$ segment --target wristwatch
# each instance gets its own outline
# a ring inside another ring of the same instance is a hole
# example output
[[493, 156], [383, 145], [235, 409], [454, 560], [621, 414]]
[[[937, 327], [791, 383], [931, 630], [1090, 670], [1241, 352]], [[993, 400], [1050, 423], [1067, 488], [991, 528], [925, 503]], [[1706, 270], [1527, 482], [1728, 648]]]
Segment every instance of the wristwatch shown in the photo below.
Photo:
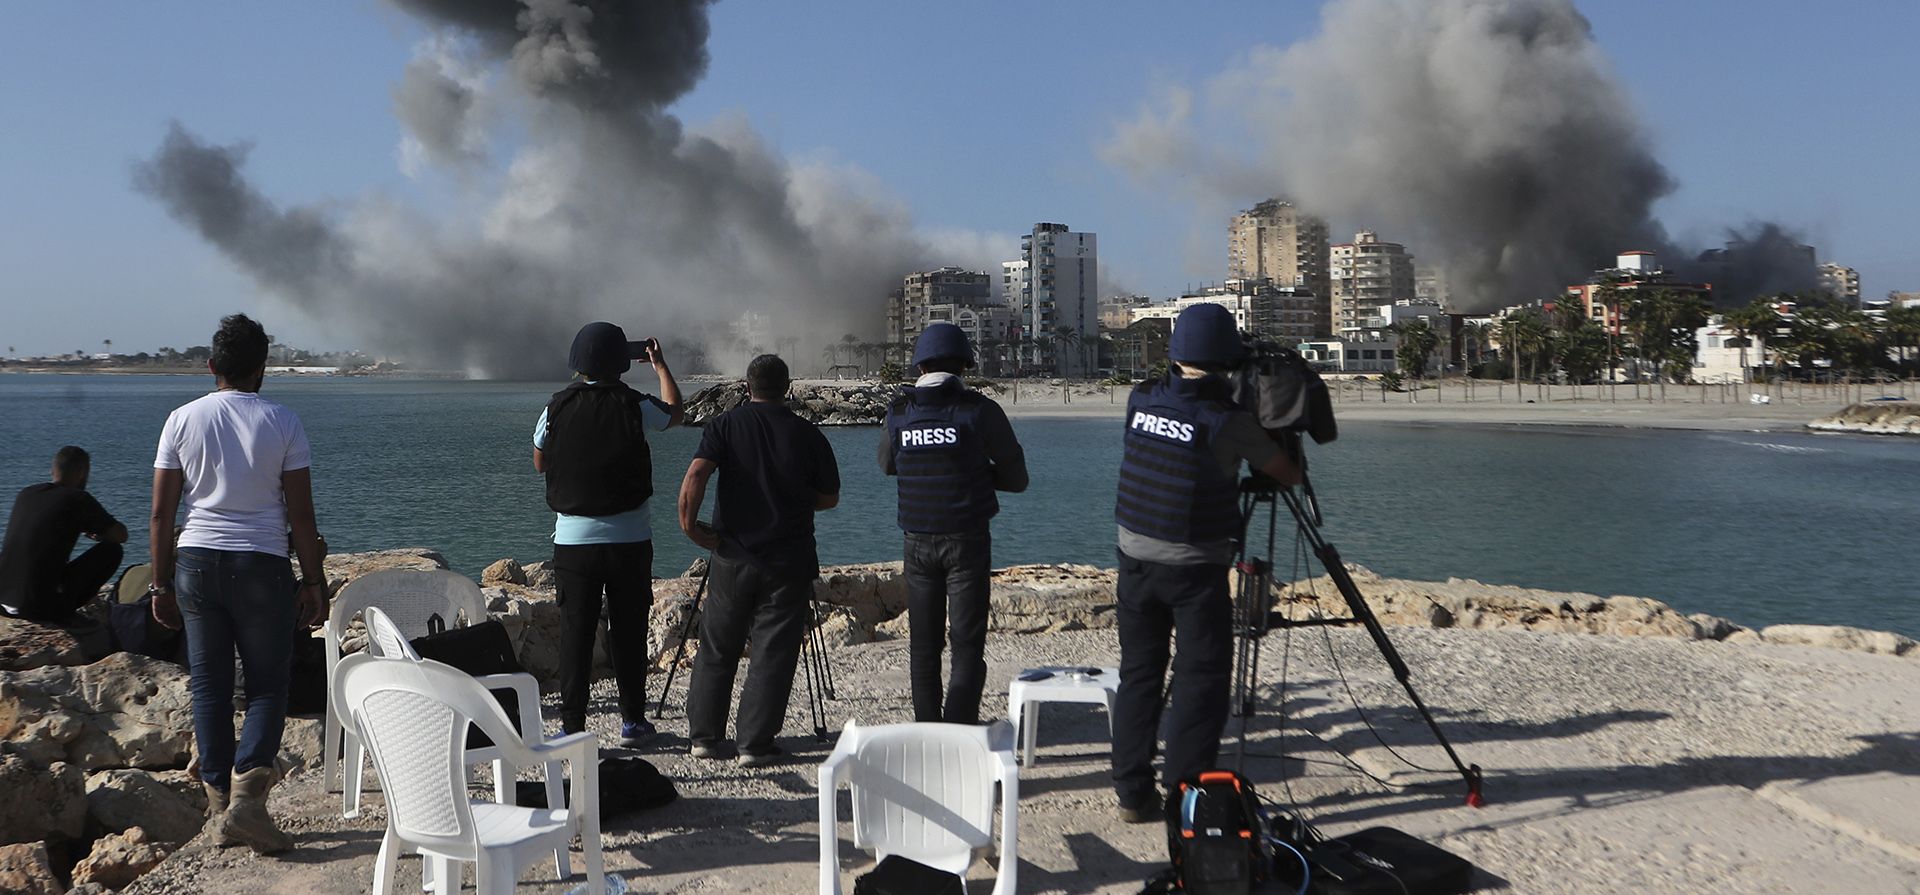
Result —
[[155, 581], [149, 583], [145, 592], [147, 596], [152, 597], [164, 593], [171, 594], [175, 590], [171, 584], [163, 585], [159, 582]]

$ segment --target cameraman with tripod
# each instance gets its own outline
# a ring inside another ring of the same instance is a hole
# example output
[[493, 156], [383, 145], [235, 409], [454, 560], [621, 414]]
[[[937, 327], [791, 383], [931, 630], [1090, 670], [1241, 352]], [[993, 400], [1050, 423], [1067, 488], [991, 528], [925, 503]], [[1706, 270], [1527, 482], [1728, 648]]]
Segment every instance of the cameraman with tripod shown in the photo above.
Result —
[[1180, 312], [1168, 346], [1172, 365], [1165, 378], [1140, 384], [1129, 398], [1116, 510], [1119, 573], [1117, 622], [1121, 651], [1119, 686], [1114, 707], [1113, 776], [1121, 819], [1132, 824], [1159, 819], [1163, 801], [1152, 772], [1171, 633], [1177, 645], [1162, 783], [1169, 786], [1214, 767], [1228, 713], [1234, 618], [1228, 575], [1242, 521], [1238, 502], [1241, 462], [1285, 487], [1301, 482], [1299, 467], [1248, 411], [1235, 406], [1226, 374], [1242, 362], [1246, 350], [1231, 313], [1220, 304], [1199, 303]]

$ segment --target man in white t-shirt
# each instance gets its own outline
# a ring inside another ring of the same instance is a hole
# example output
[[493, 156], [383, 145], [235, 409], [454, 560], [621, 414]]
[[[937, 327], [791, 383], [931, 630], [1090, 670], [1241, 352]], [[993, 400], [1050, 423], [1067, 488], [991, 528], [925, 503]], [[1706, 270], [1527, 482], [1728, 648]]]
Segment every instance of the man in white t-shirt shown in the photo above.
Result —
[[[172, 411], [162, 431], [155, 460], [151, 537], [153, 614], [165, 626], [186, 625], [199, 773], [209, 797], [210, 837], [218, 846], [246, 845], [263, 854], [287, 850], [294, 843], [268, 816], [266, 804], [284, 726], [291, 659], [297, 628], [312, 629], [324, 616], [328, 599], [311, 493], [309, 442], [297, 415], [259, 396], [270, 341], [260, 324], [241, 314], [225, 317], [213, 339], [209, 365], [217, 390]], [[246, 716], [237, 745], [232, 731], [235, 653], [245, 670]], [[184, 505], [185, 517], [176, 555], [169, 540], [177, 512]], [[288, 560], [289, 548], [297, 555], [302, 577], [296, 584]]]

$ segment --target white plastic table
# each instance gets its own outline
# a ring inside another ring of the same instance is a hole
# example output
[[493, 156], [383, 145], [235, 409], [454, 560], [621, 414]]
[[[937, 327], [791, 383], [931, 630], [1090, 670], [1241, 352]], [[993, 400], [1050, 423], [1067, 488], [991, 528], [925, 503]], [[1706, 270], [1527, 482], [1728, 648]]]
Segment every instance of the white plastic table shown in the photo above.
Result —
[[1045, 702], [1099, 704], [1108, 712], [1109, 732], [1111, 736], [1113, 703], [1119, 680], [1116, 667], [1099, 667], [1096, 673], [1083, 675], [1075, 673], [1092, 666], [1049, 667], [1023, 670], [1022, 674], [1037, 671], [1051, 671], [1053, 676], [1041, 681], [1025, 681], [1017, 674], [1008, 687], [1008, 708], [1010, 723], [1020, 732], [1022, 748], [1022, 764], [1031, 767], [1035, 761], [1039, 706]]

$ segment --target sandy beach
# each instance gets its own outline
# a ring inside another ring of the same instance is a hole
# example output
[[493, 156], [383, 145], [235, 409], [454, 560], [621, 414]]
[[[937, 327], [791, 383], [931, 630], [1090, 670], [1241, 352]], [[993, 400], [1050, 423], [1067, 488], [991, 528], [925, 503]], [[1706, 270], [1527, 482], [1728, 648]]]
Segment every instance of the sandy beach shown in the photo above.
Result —
[[[1618, 386], [1525, 386], [1517, 391], [1511, 383], [1450, 381], [1442, 387], [1429, 386], [1413, 392], [1382, 392], [1375, 383], [1333, 383], [1334, 409], [1339, 420], [1501, 426], [1611, 427], [1736, 431], [1803, 431], [1809, 421], [1837, 411], [1858, 400], [1885, 396], [1920, 395], [1920, 388], [1895, 384], [1890, 388], [1850, 388], [1785, 385], [1769, 393], [1765, 386], [1667, 386], [1665, 400], [1657, 388]], [[1012, 417], [1095, 417], [1118, 414], [1127, 397], [1127, 386], [1071, 385], [1020, 382], [1002, 383], [994, 396]], [[1767, 403], [1752, 403], [1751, 395], [1765, 395]]]

